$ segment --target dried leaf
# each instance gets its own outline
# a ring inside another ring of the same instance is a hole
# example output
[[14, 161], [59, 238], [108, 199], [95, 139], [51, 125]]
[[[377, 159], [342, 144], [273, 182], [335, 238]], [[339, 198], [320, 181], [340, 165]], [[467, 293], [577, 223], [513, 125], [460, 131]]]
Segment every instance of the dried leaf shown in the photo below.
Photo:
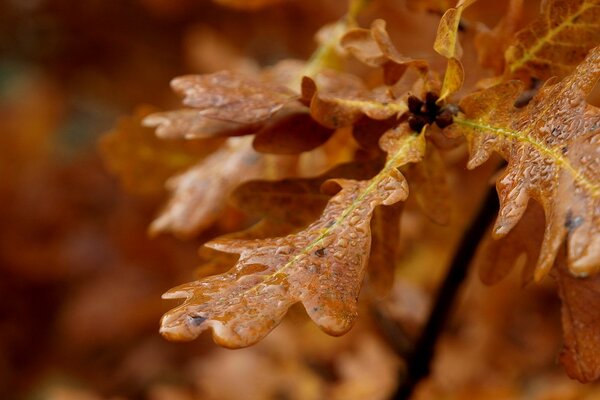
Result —
[[216, 143], [210, 144], [206, 142], [202, 144], [176, 140], [163, 141], [156, 138], [152, 130], [141, 126], [141, 121], [155, 110], [149, 107], [140, 107], [133, 116], [122, 118], [115, 129], [104, 136], [100, 141], [100, 151], [108, 168], [120, 178], [126, 188], [134, 193], [147, 194], [156, 193], [163, 190], [164, 182], [172, 175], [196, 163], [212, 149]]
[[204, 116], [200, 111], [192, 109], [183, 109], [179, 110], [154, 113], [145, 117], [142, 122], [144, 126], [156, 128], [156, 134], [159, 138], [166, 139], [193, 139], [217, 137], [239, 136], [253, 133], [260, 128], [261, 124], [244, 124], [232, 121], [220, 120]]
[[294, 100], [298, 95], [285, 86], [264, 80], [253, 79], [228, 71], [221, 71], [216, 73], [203, 75], [189, 75], [173, 79], [171, 83], [173, 90], [184, 97], [183, 104], [189, 107], [200, 109], [200, 114], [204, 117], [227, 121], [237, 122], [243, 124], [254, 124], [266, 121], [284, 106]]
[[437, 34], [434, 44], [434, 50], [441, 55], [447, 58], [460, 58], [462, 55], [462, 48], [458, 39], [458, 31], [461, 17], [464, 10], [477, 0], [459, 0], [456, 7], [448, 9], [443, 15], [438, 27]]
[[505, 54], [508, 77], [533, 77], [544, 80], [554, 76], [563, 77], [567, 75], [583, 60], [590, 49], [600, 44], [600, 0], [549, 0], [544, 2], [543, 14], [525, 29], [517, 34], [513, 44], [507, 49]]
[[568, 243], [568, 265], [572, 274], [583, 276], [600, 270], [600, 177], [599, 141], [600, 110], [586, 103], [585, 99], [600, 76], [600, 47], [592, 50], [586, 59], [573, 73], [558, 83], [548, 82], [526, 107], [518, 109], [511, 104], [523, 88], [518, 81], [508, 82], [467, 97], [460, 103], [466, 117], [458, 117], [447, 131], [466, 135], [471, 153], [469, 169], [484, 163], [495, 149], [508, 161], [507, 169], [497, 183], [501, 206], [494, 230], [496, 237], [506, 235], [516, 224], [526, 210], [529, 198], [533, 197], [543, 206], [546, 217], [546, 228], [535, 279], [540, 280], [551, 267], [562, 242], [566, 239]]
[[521, 275], [524, 285], [532, 280], [538, 258], [543, 237], [544, 212], [542, 208], [535, 202], [531, 202], [521, 220], [506, 236], [495, 240], [491, 235], [486, 235], [478, 249], [478, 252], [474, 264], [479, 273], [480, 280], [487, 285], [492, 285], [499, 282], [515, 268], [523, 267]]
[[190, 237], [211, 225], [220, 217], [221, 211], [226, 205], [225, 199], [233, 189], [241, 183], [259, 177], [264, 167], [264, 158], [253, 150], [251, 146], [251, 138], [229, 138], [224, 146], [190, 169], [179, 175], [170, 178], [167, 183], [167, 188], [172, 192], [172, 196], [162, 212], [151, 224], [150, 230], [152, 234], [169, 231], [179, 236]]
[[[286, 179], [277, 182], [267, 181], [253, 181], [240, 185], [231, 196], [231, 204], [252, 215], [265, 218], [249, 229], [226, 237], [237, 239], [264, 238], [270, 236], [288, 234], [318, 218], [331, 196], [321, 192], [320, 188], [327, 180], [335, 178], [364, 180], [372, 178], [383, 167], [383, 160], [376, 159], [369, 162], [353, 162], [340, 165], [316, 178]], [[378, 207], [374, 211], [371, 223], [372, 243], [368, 267], [368, 283], [373, 295], [379, 297], [388, 293], [393, 282], [394, 272], [393, 262], [397, 255], [399, 235], [399, 220], [402, 208], [398, 205], [386, 207]], [[201, 252], [210, 254], [212, 259], [224, 254], [205, 247]], [[208, 268], [203, 267], [203, 276], [207, 275], [206, 271], [216, 270], [212, 267]], [[213, 264], [212, 260], [205, 257], [206, 262]]]
[[222, 71], [210, 74], [183, 76], [172, 80], [171, 85], [174, 91], [184, 97], [183, 103], [191, 108], [151, 114], [144, 119], [144, 125], [156, 128], [157, 136], [164, 138], [184, 138], [189, 139], [222, 136], [240, 136], [254, 133], [260, 129], [282, 108], [288, 109], [286, 115], [292, 110], [301, 109], [293, 102], [298, 96], [288, 86], [300, 76], [305, 66], [304, 62], [286, 59], [265, 70], [257, 77], [251, 77], [244, 74], [228, 71]]
[[[315, 178], [294, 178], [277, 181], [259, 180], [247, 182], [240, 185], [235, 189], [229, 198], [231, 205], [254, 217], [263, 218], [248, 229], [228, 234], [222, 237], [230, 239], [261, 239], [276, 236], [281, 236], [296, 232], [300, 230], [319, 217], [331, 196], [323, 193], [320, 189], [323, 183], [332, 178], [359, 179], [370, 179], [383, 167], [383, 160], [374, 160], [370, 162], [353, 162], [340, 165]], [[202, 247], [199, 252], [202, 266], [197, 269], [197, 277], [203, 277], [224, 272], [236, 263], [237, 258], [234, 254], [225, 253], [206, 247]]]
[[439, 224], [444, 225], [448, 224], [450, 216], [450, 190], [446, 178], [446, 168], [439, 152], [431, 143], [428, 143], [425, 157], [422, 163], [414, 164], [410, 166], [409, 177], [411, 188], [417, 202], [425, 214], [433, 221]]
[[367, 282], [368, 293], [376, 298], [382, 298], [388, 295], [394, 283], [396, 264], [399, 255], [400, 225], [400, 219], [403, 207], [402, 203], [398, 203], [391, 206], [385, 207], [379, 207], [374, 210], [371, 222], [372, 241], [368, 267]]
[[220, 240], [209, 242], [208, 246], [224, 251], [241, 254], [237, 265], [226, 273], [178, 287], [165, 294], [166, 298], [186, 298], [185, 303], [164, 315], [161, 325], [161, 334], [173, 340], [191, 340], [207, 329], [212, 328], [214, 340], [227, 347], [243, 347], [257, 342], [279, 323], [289, 307], [298, 301], [302, 302], [310, 317], [327, 333], [341, 335], [350, 329], [356, 317], [358, 296], [368, 258], [370, 243], [369, 225], [374, 208], [379, 205], [391, 205], [406, 198], [408, 189], [404, 178], [396, 169], [402, 165], [420, 160], [424, 150], [424, 139], [422, 135], [414, 136], [405, 125], [403, 130], [390, 131], [381, 139], [382, 148], [388, 152], [388, 159], [384, 168], [372, 179], [364, 181], [341, 179], [328, 181], [324, 186], [329, 191], [334, 185], [342, 188], [329, 202], [320, 219], [299, 233], [280, 238], [248, 241]]
[[464, 81], [464, 69], [461, 62], [456, 58], [449, 58], [448, 61], [447, 68], [444, 77], [444, 81], [443, 81], [439, 99], [439, 102], [443, 101], [456, 92], [461, 88]]
[[379, 140], [383, 134], [398, 124], [398, 119], [394, 116], [384, 120], [376, 120], [363, 116], [354, 123], [352, 127], [352, 134], [355, 139], [364, 149], [380, 151], [379, 144]]
[[263, 153], [280, 154], [296, 154], [312, 150], [324, 144], [333, 134], [333, 130], [322, 126], [313, 120], [308, 112], [305, 108], [298, 110], [299, 107], [286, 112], [282, 110], [281, 115], [271, 121], [264, 127], [256, 133], [253, 145], [256, 150]]
[[331, 128], [337, 128], [352, 125], [363, 116], [378, 120], [384, 120], [394, 116], [398, 117], [408, 110], [406, 103], [406, 96], [395, 98], [387, 88], [381, 88], [371, 91], [367, 90], [359, 79], [351, 75], [329, 72], [325, 71], [317, 76], [316, 82], [310, 78], [305, 77], [302, 84], [303, 98], [311, 96], [310, 108], [312, 117], [322, 125]]
[[451, 8], [446, 11], [442, 17], [439, 24], [436, 38], [434, 44], [434, 50], [441, 55], [448, 59], [448, 63], [438, 102], [441, 102], [460, 89], [464, 80], [464, 71], [460, 59], [462, 55], [462, 48], [458, 39], [458, 31], [461, 17], [464, 10], [477, 0], [460, 0], [455, 8]]
[[304, 224], [317, 218], [331, 197], [320, 190], [321, 186], [328, 180], [338, 178], [360, 180], [369, 180], [383, 167], [383, 160], [375, 160], [368, 162], [352, 162], [340, 165], [315, 178], [302, 178], [284, 179], [276, 182], [259, 180], [247, 182], [237, 187], [231, 196], [231, 203], [250, 215], [279, 220], [295, 224]]
[[600, 315], [597, 311], [600, 307], [600, 274], [587, 278], [577, 278], [571, 274], [564, 260], [564, 250], [557, 258], [557, 264], [553, 274], [558, 286], [559, 294], [562, 301], [562, 318], [564, 341], [564, 345], [560, 358], [569, 376], [582, 382], [592, 382], [600, 377], [600, 336], [598, 332], [600, 328]]
[[393, 85], [401, 78], [408, 67], [413, 67], [422, 73], [426, 73], [428, 69], [428, 63], [424, 60], [414, 59], [401, 55], [393, 44], [386, 30], [386, 24], [384, 20], [378, 19], [372, 23], [371, 29], [357, 28], [349, 31], [342, 37], [341, 42], [342, 47], [362, 62], [369, 66], [377, 68], [382, 68], [384, 73], [384, 82], [388, 85]]

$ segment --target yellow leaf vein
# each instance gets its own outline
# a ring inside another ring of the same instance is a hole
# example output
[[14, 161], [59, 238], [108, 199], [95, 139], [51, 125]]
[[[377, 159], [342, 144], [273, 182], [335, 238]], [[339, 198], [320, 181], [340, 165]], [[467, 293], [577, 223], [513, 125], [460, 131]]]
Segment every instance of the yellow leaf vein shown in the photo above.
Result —
[[524, 132], [514, 131], [500, 127], [490, 125], [482, 121], [475, 121], [457, 117], [454, 122], [461, 125], [478, 130], [492, 133], [492, 134], [520, 142], [530, 146], [544, 156], [554, 161], [556, 165], [565, 170], [572, 175], [574, 181], [587, 190], [593, 198], [600, 198], [600, 184], [590, 181], [583, 173], [572, 165], [568, 158], [564, 157], [559, 151], [548, 147], [542, 142]]

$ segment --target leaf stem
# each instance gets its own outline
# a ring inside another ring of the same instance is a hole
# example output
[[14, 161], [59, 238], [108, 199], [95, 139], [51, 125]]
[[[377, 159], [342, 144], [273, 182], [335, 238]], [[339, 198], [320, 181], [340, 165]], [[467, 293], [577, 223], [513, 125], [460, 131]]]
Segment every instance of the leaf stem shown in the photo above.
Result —
[[468, 268], [474, 256], [479, 243], [498, 210], [498, 200], [495, 188], [490, 188], [478, 213], [463, 236], [457, 251], [454, 256], [451, 265], [445, 278], [438, 291], [437, 296], [429, 317], [412, 351], [406, 358], [407, 369], [401, 372], [399, 379], [400, 384], [392, 398], [397, 400], [404, 399], [409, 399], [417, 384], [430, 373], [430, 365], [433, 358], [436, 344], [451, 315], [452, 309], [461, 285], [467, 275]]

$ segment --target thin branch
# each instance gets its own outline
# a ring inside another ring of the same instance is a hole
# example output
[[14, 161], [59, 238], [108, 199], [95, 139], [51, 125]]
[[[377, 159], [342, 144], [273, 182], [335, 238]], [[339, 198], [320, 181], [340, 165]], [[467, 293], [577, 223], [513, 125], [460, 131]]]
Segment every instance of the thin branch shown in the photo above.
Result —
[[498, 200], [496, 190], [490, 189], [480, 210], [464, 235], [443, 283], [439, 290], [430, 315], [413, 350], [406, 359], [407, 369], [402, 371], [399, 381], [400, 385], [392, 399], [401, 400], [409, 399], [418, 383], [430, 374], [430, 365], [433, 358], [436, 343], [451, 315], [452, 308], [462, 283], [467, 276], [468, 268], [474, 256], [479, 243], [498, 210]]

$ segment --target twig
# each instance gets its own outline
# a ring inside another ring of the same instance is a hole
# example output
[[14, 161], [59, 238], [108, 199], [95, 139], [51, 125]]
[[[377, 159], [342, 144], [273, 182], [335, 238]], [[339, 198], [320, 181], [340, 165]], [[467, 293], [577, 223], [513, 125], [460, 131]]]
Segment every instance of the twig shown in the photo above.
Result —
[[400, 384], [392, 399], [403, 400], [409, 399], [417, 384], [430, 373], [430, 366], [434, 353], [436, 343], [451, 315], [452, 307], [457, 296], [459, 289], [467, 274], [468, 269], [481, 239], [498, 210], [498, 201], [496, 191], [492, 188], [488, 193], [480, 210], [463, 237], [446, 276], [439, 290], [430, 315], [413, 350], [406, 359], [407, 369], [402, 372], [399, 380]]

